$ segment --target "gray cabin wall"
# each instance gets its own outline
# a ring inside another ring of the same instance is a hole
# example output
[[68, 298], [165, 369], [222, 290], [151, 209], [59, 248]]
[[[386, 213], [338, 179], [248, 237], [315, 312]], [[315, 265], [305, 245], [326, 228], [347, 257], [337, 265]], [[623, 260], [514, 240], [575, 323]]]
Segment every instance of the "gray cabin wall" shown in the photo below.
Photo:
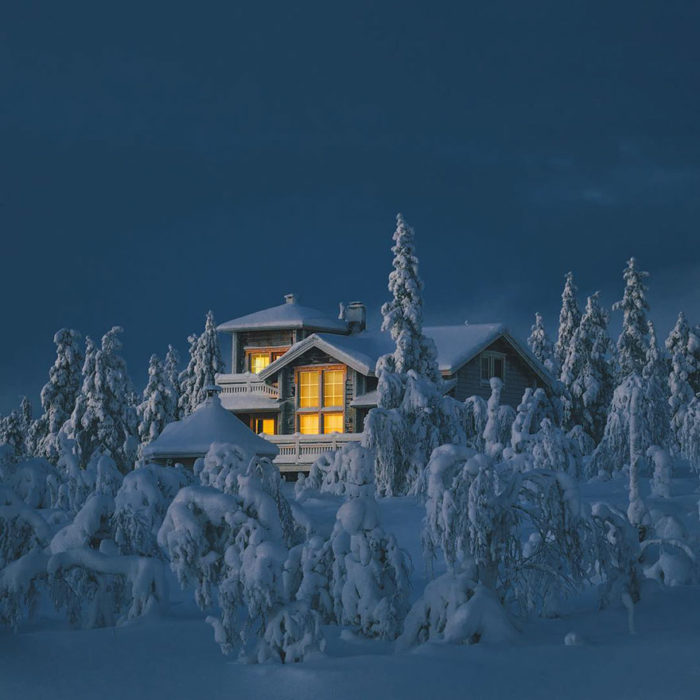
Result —
[[[498, 352], [505, 355], [505, 380], [501, 399], [501, 403], [517, 408], [526, 388], [546, 387], [540, 378], [525, 362], [517, 351], [503, 338], [499, 338], [482, 352]], [[460, 369], [455, 376], [458, 382], [452, 393], [457, 400], [462, 401], [471, 396], [476, 395], [488, 400], [491, 392], [489, 384], [481, 382], [480, 373], [481, 353]]]

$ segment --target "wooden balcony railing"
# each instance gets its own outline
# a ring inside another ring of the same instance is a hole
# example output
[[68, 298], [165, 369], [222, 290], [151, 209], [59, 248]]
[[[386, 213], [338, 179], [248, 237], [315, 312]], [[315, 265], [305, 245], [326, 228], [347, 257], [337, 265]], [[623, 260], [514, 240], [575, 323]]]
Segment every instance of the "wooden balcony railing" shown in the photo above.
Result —
[[279, 454], [273, 461], [279, 468], [281, 472], [308, 471], [309, 467], [323, 454], [337, 450], [345, 444], [352, 442], [359, 442], [362, 438], [362, 433], [333, 433], [326, 435], [264, 435], [266, 439], [278, 446]]

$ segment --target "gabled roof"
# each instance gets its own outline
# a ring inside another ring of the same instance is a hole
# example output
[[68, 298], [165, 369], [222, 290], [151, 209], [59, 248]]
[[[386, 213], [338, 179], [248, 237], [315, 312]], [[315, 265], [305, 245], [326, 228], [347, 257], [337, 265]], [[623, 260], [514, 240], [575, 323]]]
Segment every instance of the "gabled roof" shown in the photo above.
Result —
[[145, 447], [143, 451], [144, 457], [169, 458], [197, 457], [205, 455], [213, 443], [230, 443], [238, 446], [250, 455], [274, 457], [278, 454], [278, 448], [268, 441], [256, 435], [240, 420], [232, 413], [225, 409], [217, 395], [211, 395], [186, 418], [168, 424], [158, 438]]
[[[547, 370], [539, 363], [532, 353], [511, 335], [501, 323], [477, 323], [460, 326], [425, 326], [424, 333], [435, 341], [439, 370], [445, 374], [453, 374], [502, 336], [511, 345], [524, 361], [546, 384], [551, 385], [554, 380]], [[377, 360], [382, 356], [394, 351], [395, 346], [389, 334], [378, 331], [366, 331], [349, 335], [313, 334], [292, 346], [285, 354], [266, 367], [258, 376], [263, 381], [313, 347], [317, 348], [364, 375], [373, 376]]]
[[[554, 381], [546, 370], [525, 347], [512, 337], [502, 324], [467, 324], [463, 325], [424, 327], [424, 333], [435, 341], [439, 370], [445, 374], [453, 374], [497, 339], [503, 337], [546, 384], [551, 385]], [[364, 375], [373, 376], [378, 358], [394, 351], [395, 345], [388, 333], [376, 331], [367, 331], [345, 336], [327, 334], [314, 334], [295, 344], [281, 357], [272, 363], [257, 376], [264, 380], [276, 373], [281, 368], [314, 347], [340, 361]]]
[[217, 330], [223, 332], [232, 332], [271, 329], [304, 329], [342, 333], [348, 333], [347, 323], [326, 314], [316, 309], [300, 305], [293, 295], [287, 295], [285, 303], [280, 305], [249, 314], [218, 325]]

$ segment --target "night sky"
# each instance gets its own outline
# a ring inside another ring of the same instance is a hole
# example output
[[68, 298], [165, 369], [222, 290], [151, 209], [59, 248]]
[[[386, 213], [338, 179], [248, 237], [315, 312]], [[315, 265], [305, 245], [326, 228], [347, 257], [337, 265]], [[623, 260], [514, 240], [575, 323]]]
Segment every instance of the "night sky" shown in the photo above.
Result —
[[553, 336], [565, 271], [574, 270], [582, 297], [599, 288], [606, 305], [621, 297], [624, 261], [632, 255], [651, 273], [649, 299], [663, 338], [681, 308], [697, 323], [700, 314], [700, 2], [680, 2], [373, 2], [68, 3], [4, 2], [0, 11], [0, 186], [2, 342], [0, 346], [0, 412], [7, 412], [27, 393], [38, 408], [38, 393], [54, 357], [53, 332], [66, 325], [98, 338], [115, 323], [124, 326], [125, 351], [132, 378], [142, 388], [149, 355], [175, 343], [185, 357], [187, 333], [200, 330], [209, 307], [219, 322], [281, 302], [284, 292], [297, 291], [303, 303], [337, 313], [337, 301], [364, 300], [375, 318], [386, 293], [395, 212], [401, 211], [416, 230], [428, 322], [503, 321], [524, 338], [536, 311], [541, 311]]

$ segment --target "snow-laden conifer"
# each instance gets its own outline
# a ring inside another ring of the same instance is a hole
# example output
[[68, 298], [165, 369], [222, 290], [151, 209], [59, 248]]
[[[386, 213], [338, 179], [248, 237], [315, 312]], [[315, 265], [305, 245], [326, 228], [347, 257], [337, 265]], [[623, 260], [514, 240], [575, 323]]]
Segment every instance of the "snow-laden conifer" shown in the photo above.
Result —
[[189, 415], [206, 397], [206, 387], [215, 383], [216, 374], [223, 372], [224, 365], [218, 341], [213, 313], [209, 311], [206, 316], [204, 332], [199, 336], [194, 335], [188, 336], [189, 350], [189, 361], [187, 367], [179, 376], [179, 384], [180, 394], [178, 407], [180, 418]]
[[561, 380], [567, 390], [562, 397], [564, 408], [564, 423], [570, 427], [580, 425], [598, 443], [602, 437], [607, 413], [615, 383], [611, 360], [612, 344], [607, 332], [607, 313], [599, 306], [598, 293], [587, 298], [587, 304], [579, 325], [574, 332], [565, 361], [561, 369]]
[[122, 345], [119, 339], [121, 327], [114, 327], [103, 336], [100, 348], [96, 349], [88, 337], [83, 373], [83, 382], [71, 420], [71, 435], [78, 443], [81, 465], [86, 465], [95, 450], [109, 450], [120, 470], [125, 471], [133, 466], [137, 442], [137, 416], [130, 400], [132, 385], [127, 372], [126, 363], [121, 354]]
[[77, 397], [81, 384], [83, 353], [80, 345], [81, 334], [71, 329], [60, 329], [53, 338], [56, 348], [56, 359], [49, 372], [49, 379], [41, 391], [42, 415], [37, 419], [34, 429], [35, 450], [37, 455], [45, 457], [55, 464], [58, 457], [59, 446], [58, 441], [59, 431], [70, 417], [75, 407]]
[[164, 364], [164, 370], [165, 376], [172, 390], [175, 397], [175, 410], [173, 416], [173, 420], [180, 418], [178, 406], [179, 404], [180, 393], [179, 376], [180, 356], [178, 352], [172, 345], [168, 345], [168, 350], [165, 357]]
[[644, 281], [650, 274], [638, 269], [635, 258], [630, 258], [624, 271], [623, 276], [625, 283], [624, 298], [613, 305], [613, 310], [619, 310], [623, 311], [622, 329], [617, 342], [617, 361], [620, 381], [634, 373], [640, 374], [645, 363], [648, 346], [648, 324], [646, 314], [649, 308], [646, 298], [647, 288]]
[[378, 378], [378, 406], [368, 414], [362, 444], [374, 451], [377, 489], [381, 494], [394, 495], [406, 493], [411, 489], [420, 490], [422, 483], [421, 476], [432, 450], [443, 442], [465, 442], [464, 426], [465, 412], [461, 405], [456, 406], [453, 398], [442, 396], [442, 381], [437, 364], [435, 343], [423, 334], [422, 283], [419, 277], [413, 232], [399, 214], [395, 234], [393, 269], [389, 277], [389, 289], [393, 298], [382, 306], [383, 321], [382, 329], [389, 332], [396, 345], [393, 353], [379, 358], [375, 371]]
[[693, 350], [696, 343], [700, 345], [691, 330], [683, 312], [680, 312], [677, 320], [665, 343], [666, 348], [670, 357], [670, 372], [668, 377], [669, 397], [669, 405], [671, 417], [671, 427], [674, 448], [680, 452], [680, 440], [686, 412], [695, 395], [691, 382], [696, 374], [700, 374], [700, 370]]
[[142, 401], [139, 405], [137, 411], [139, 420], [138, 429], [139, 438], [142, 445], [147, 445], [159, 436], [165, 426], [174, 420], [177, 406], [177, 399], [170, 383], [165, 373], [163, 365], [157, 355], [153, 354], [150, 358], [148, 372], [148, 381], [143, 393]]
[[572, 272], [568, 272], [566, 276], [564, 288], [562, 294], [562, 305], [559, 317], [559, 326], [554, 351], [554, 355], [557, 367], [561, 368], [565, 361], [573, 335], [580, 322], [581, 315], [576, 297], [577, 291]]
[[527, 340], [528, 346], [532, 353], [543, 366], [552, 374], [556, 375], [556, 370], [554, 356], [554, 347], [546, 332], [542, 315], [539, 313], [535, 313], [535, 322], [531, 329], [531, 333]]

